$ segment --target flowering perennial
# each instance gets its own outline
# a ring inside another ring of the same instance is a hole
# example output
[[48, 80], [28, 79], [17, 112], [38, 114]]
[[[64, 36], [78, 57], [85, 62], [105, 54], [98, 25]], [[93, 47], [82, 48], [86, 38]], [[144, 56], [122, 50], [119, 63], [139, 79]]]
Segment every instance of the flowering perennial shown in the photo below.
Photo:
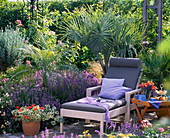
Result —
[[41, 107], [38, 105], [33, 104], [30, 106], [24, 106], [20, 108], [17, 106], [16, 105], [16, 109], [11, 111], [12, 115], [14, 115], [15, 120], [21, 121], [20, 120], [27, 122], [31, 122], [34, 121], [38, 122], [42, 120], [43, 121], [44, 121], [48, 120], [53, 119], [53, 121], [51, 121], [52, 125], [55, 125], [57, 120], [57, 122], [61, 120], [61, 117], [60, 119], [59, 115], [58, 111], [57, 111], [55, 106], [54, 105], [51, 109], [50, 106], [51, 105], [45, 105], [45, 107]]

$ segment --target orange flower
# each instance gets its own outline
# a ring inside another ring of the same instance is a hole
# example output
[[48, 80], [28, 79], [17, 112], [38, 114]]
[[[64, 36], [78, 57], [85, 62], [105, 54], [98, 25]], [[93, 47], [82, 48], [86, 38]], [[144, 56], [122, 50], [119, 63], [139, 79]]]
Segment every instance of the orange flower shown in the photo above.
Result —
[[18, 109], [21, 107], [17, 106], [15, 107]]
[[145, 85], [146, 89], [148, 86], [146, 82]]
[[37, 109], [37, 108], [38, 107], [34, 108], [34, 111], [38, 110]]
[[40, 107], [41, 110], [44, 110], [44, 107]]
[[144, 87], [145, 83], [141, 83], [142, 87]]
[[147, 84], [149, 85], [153, 85], [155, 84], [151, 81], [148, 81]]
[[22, 112], [21, 108], [20, 110], [19, 108], [19, 112]]
[[152, 86], [152, 90], [154, 90], [159, 89], [155, 86]]

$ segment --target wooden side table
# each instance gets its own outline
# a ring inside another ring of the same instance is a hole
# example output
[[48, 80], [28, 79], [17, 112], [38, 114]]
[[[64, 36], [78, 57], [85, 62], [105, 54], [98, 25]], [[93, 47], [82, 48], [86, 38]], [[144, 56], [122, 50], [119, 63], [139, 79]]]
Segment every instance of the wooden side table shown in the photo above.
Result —
[[[162, 101], [158, 110], [149, 103], [150, 102], [134, 99], [136, 98], [132, 98], [131, 102], [135, 104], [135, 106], [139, 119], [138, 118], [138, 123], [141, 123], [143, 117], [147, 111], [158, 111], [169, 110], [170, 112], [170, 101]], [[140, 115], [140, 110], [139, 112], [140, 109], [144, 109], [142, 113]], [[138, 105], [143, 105], [143, 107], [138, 107]]]

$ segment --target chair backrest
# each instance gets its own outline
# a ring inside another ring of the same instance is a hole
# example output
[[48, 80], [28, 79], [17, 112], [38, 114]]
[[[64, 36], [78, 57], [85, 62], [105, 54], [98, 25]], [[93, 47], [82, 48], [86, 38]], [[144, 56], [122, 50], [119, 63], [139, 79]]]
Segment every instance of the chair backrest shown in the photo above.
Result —
[[124, 78], [125, 79], [124, 84], [124, 86], [134, 89], [136, 89], [138, 84], [139, 76], [140, 78], [141, 66], [140, 68], [141, 64], [141, 63], [140, 59], [136, 58], [116, 58], [112, 57], [110, 60], [108, 69], [106, 74], [106, 78], [115, 78], [120, 79]]

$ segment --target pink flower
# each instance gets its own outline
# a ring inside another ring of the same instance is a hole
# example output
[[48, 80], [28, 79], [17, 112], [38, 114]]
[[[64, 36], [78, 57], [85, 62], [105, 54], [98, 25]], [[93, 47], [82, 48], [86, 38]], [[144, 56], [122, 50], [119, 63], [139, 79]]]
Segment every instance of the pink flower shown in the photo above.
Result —
[[0, 81], [4, 82], [6, 81], [6, 78], [5, 78]]
[[143, 120], [141, 121], [142, 125], [144, 123], [149, 123], [149, 121], [147, 120]]
[[152, 123], [148, 122], [147, 125], [147, 126], [152, 127]]
[[23, 23], [19, 20], [16, 20], [15, 22], [16, 24], [20, 24]]
[[28, 43], [27, 39], [26, 41], [25, 39], [25, 43]]
[[157, 129], [161, 132], [164, 132], [164, 129], [163, 128], [159, 128]]
[[62, 43], [59, 39], [57, 42], [61, 45], [62, 45]]
[[142, 128], [145, 128], [145, 124], [144, 125], [143, 123]]
[[148, 51], [151, 53], [154, 51], [152, 50]]
[[34, 5], [30, 5], [30, 8], [36, 9], [38, 8]]
[[56, 61], [53, 61], [53, 65], [57, 64], [56, 63]]
[[144, 45], [145, 44], [149, 44], [149, 42], [148, 41], [144, 41], [140, 44]]
[[31, 62], [27, 60], [26, 63], [27, 64], [29, 65], [30, 63]]
[[28, 65], [31, 67], [33, 66], [29, 63], [31, 62], [27, 60], [26, 63]]
[[99, 130], [95, 130], [96, 134], [97, 132], [99, 136], [100, 135], [100, 131]]
[[31, 16], [29, 15], [27, 15], [27, 18]]

